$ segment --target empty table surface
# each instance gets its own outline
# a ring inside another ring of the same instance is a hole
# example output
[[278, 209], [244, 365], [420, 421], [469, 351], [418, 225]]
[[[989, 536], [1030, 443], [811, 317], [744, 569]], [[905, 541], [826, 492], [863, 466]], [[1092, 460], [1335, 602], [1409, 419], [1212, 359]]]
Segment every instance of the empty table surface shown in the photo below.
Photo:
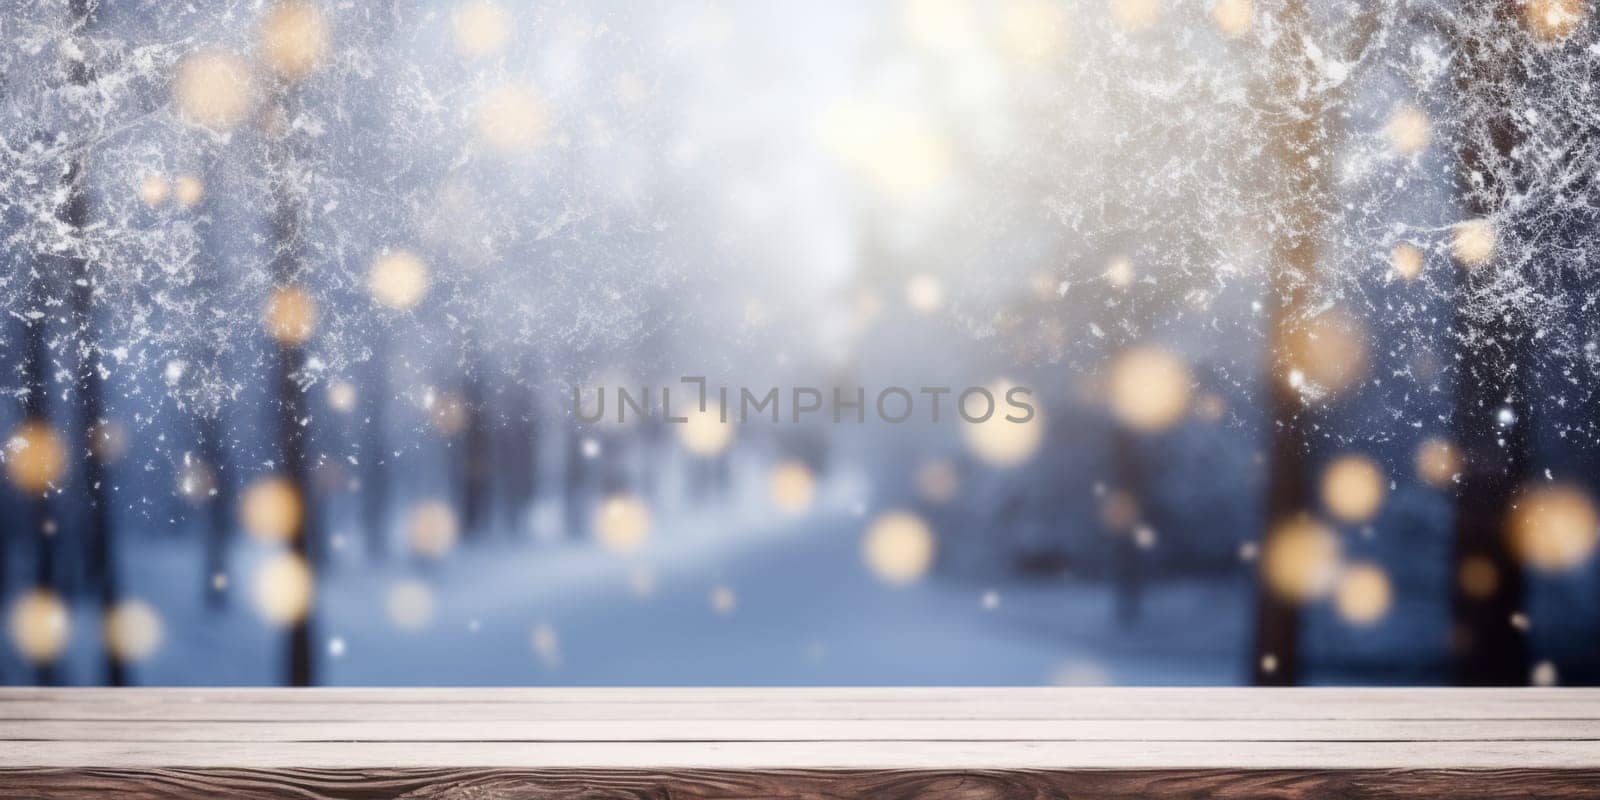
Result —
[[434, 786], [519, 788], [505, 796], [632, 796], [670, 786], [675, 796], [911, 796], [931, 792], [952, 796], [1001, 797], [1072, 791], [1084, 796], [1204, 796], [1271, 785], [1276, 796], [1449, 796], [1448, 791], [1600, 797], [1600, 689], [965, 688], [689, 689], [103, 689], [0, 688], [0, 796], [92, 796], [112, 789], [126, 796], [393, 796]]

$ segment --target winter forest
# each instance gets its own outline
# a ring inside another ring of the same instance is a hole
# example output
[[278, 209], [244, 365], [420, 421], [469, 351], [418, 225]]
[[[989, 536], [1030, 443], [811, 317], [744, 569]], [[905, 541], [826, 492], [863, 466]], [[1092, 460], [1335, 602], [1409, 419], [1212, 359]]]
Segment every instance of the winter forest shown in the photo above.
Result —
[[[0, 683], [146, 685], [1600, 684], [1600, 246], [1600, 10], [1588, 0], [965, 0], [774, 3], [573, 0], [0, 0], [0, 613]], [[1037, 414], [1026, 421], [790, 415], [790, 386], [875, 396], [886, 386], [1028, 388]], [[686, 403], [684, 421], [581, 413], [616, 388], [683, 387], [686, 375], [733, 394], [781, 386], [781, 414], [734, 421]]]

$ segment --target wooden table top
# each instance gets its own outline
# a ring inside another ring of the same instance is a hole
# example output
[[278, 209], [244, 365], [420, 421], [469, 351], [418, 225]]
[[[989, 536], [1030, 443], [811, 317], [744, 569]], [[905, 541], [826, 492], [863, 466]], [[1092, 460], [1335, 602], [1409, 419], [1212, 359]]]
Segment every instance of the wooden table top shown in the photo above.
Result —
[[722, 770], [1016, 770], [1525, 769], [1588, 770], [1600, 768], [1600, 689], [937, 688], [717, 689], [104, 689], [0, 688], [0, 769], [57, 768], [417, 769], [446, 768]]

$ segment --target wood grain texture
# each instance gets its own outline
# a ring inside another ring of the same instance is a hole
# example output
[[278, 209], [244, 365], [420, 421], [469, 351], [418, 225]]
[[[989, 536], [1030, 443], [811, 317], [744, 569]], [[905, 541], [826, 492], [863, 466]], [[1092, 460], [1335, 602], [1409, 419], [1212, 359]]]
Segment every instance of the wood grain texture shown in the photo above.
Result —
[[535, 798], [1270, 798], [1511, 797], [1600, 798], [1600, 690], [1146, 689], [433, 689], [204, 690], [0, 689], [0, 798]]
[[565, 768], [758, 769], [928, 769], [951, 768], [990, 769], [1204, 768], [1223, 769], [1332, 768], [1344, 769], [1439, 768], [1501, 769], [1522, 767], [1546, 769], [1588, 768], [1600, 763], [1600, 743], [1593, 741], [1402, 742], [1100, 741], [802, 741], [760, 742], [717, 740], [714, 736], [703, 742], [669, 742], [616, 740], [605, 742], [183, 742], [0, 742], [0, 767], [148, 767], [187, 766], [201, 768], [438, 768], [492, 766], [532, 769]]
[[1456, 800], [1463, 798], [1600, 798], [1600, 770], [1570, 771], [1353, 770], [1269, 771], [1179, 770], [1151, 771], [997, 771], [990, 770], [862, 771], [628, 771], [466, 769], [446, 770], [73, 770], [0, 770], [0, 800], [80, 800], [121, 797], [130, 800], [187, 800], [194, 798], [329, 800], [376, 800], [383, 797], [416, 800], [624, 800], [629, 799], [736, 800], [763, 798], [793, 800], [938, 798], [952, 800], [1043, 800], [1050, 797], [1095, 800], [1168, 798], [1189, 800], [1243, 798], [1370, 800], [1397, 798]]
[[741, 741], [1339, 741], [1600, 741], [1600, 720], [1383, 720], [1262, 720], [1122, 719], [1076, 720], [902, 720], [896, 719], [794, 720], [636, 719], [630, 721], [529, 718], [516, 720], [352, 721], [232, 721], [100, 720], [88, 724], [80, 720], [0, 720], [0, 741], [82, 741], [88, 736], [103, 742], [509, 742], [706, 741], [709, 736]]
[[1600, 689], [1176, 689], [1163, 688], [733, 689], [58, 689], [0, 688], [0, 720], [164, 720], [303, 721], [682, 720], [842, 720], [861, 719], [936, 720], [1251, 720], [1600, 720]]

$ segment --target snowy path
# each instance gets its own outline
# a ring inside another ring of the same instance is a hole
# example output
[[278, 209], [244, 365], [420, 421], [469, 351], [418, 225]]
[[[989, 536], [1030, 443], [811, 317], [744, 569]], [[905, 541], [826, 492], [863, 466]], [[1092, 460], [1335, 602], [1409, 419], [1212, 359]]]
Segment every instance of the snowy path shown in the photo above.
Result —
[[[317, 627], [319, 682], [340, 685], [1034, 685], [1054, 682], [1134, 684], [1229, 684], [1239, 682], [1248, 596], [1242, 585], [1152, 583], [1143, 622], [1129, 630], [1114, 623], [1105, 586], [1056, 580], [989, 586], [934, 573], [919, 584], [900, 589], [881, 584], [861, 565], [858, 543], [864, 519], [838, 508], [801, 524], [763, 523], [759, 514], [717, 524], [677, 519], [637, 556], [616, 556], [584, 542], [495, 541], [460, 548], [441, 564], [423, 564], [406, 558], [371, 567], [353, 553], [339, 559], [323, 579]], [[197, 547], [178, 539], [145, 542], [128, 590], [154, 604], [167, 622], [167, 646], [134, 674], [147, 684], [275, 684], [281, 680], [282, 637], [259, 621], [248, 606], [250, 566], [264, 552], [248, 542], [235, 552], [231, 603], [220, 612], [200, 605]], [[385, 606], [391, 587], [408, 579], [433, 587], [431, 622], [413, 632], [395, 627]], [[77, 613], [77, 642], [64, 679], [93, 683], [97, 620], [91, 607]], [[732, 592], [732, 610], [713, 609], [719, 587]], [[985, 608], [984, 594], [996, 591], [998, 607]]]

